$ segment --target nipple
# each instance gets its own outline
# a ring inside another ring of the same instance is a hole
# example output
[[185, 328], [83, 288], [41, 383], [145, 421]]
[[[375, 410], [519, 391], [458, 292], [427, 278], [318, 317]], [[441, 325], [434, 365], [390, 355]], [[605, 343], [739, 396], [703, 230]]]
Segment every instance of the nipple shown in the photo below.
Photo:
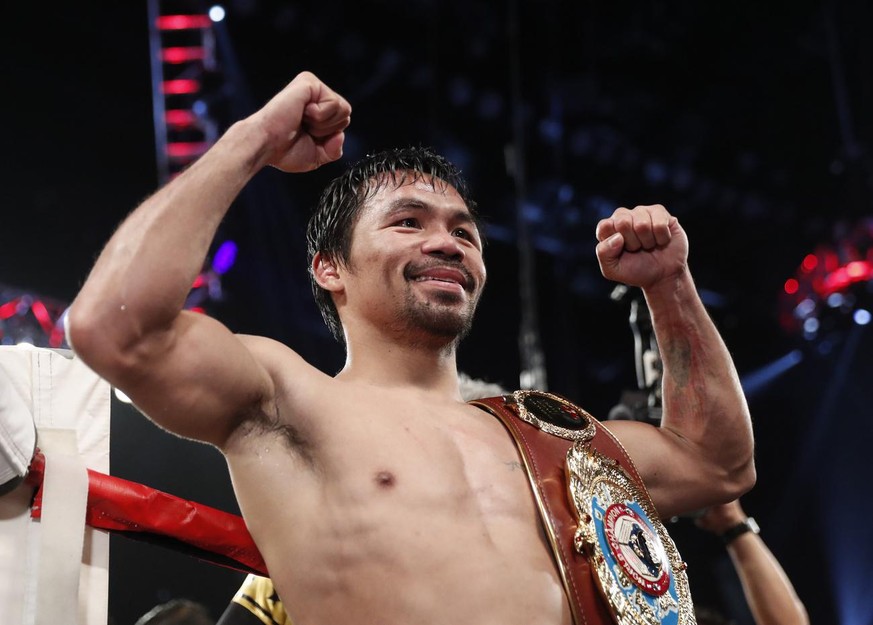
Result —
[[382, 471], [378, 472], [375, 477], [375, 480], [378, 486], [382, 488], [390, 488], [394, 486], [396, 481], [394, 474], [388, 471]]

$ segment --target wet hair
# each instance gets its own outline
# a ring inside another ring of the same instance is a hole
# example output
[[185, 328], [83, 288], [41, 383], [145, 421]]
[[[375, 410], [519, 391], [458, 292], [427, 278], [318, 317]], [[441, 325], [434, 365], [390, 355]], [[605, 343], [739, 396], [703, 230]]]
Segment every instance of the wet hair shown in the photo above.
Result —
[[457, 191], [475, 220], [476, 206], [469, 196], [466, 182], [457, 168], [444, 157], [425, 147], [408, 147], [387, 150], [367, 156], [350, 166], [343, 174], [331, 181], [322, 194], [308, 223], [306, 235], [310, 281], [315, 299], [324, 320], [333, 335], [339, 342], [344, 343], [344, 337], [338, 313], [330, 292], [319, 286], [312, 270], [312, 260], [317, 253], [337, 264], [348, 266], [353, 232], [363, 205], [381, 189], [390, 184], [398, 187], [416, 182], [424, 176], [430, 177], [436, 185], [441, 182]]

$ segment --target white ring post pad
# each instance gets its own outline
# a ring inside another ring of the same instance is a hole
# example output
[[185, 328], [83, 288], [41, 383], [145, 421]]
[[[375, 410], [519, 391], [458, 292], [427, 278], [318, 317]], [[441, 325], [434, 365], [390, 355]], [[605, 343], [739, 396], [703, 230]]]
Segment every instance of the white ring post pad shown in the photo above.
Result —
[[[14, 397], [12, 404], [25, 407], [38, 432], [38, 444], [46, 456], [45, 490], [51, 488], [52, 493], [44, 492], [44, 506], [50, 517], [35, 521], [30, 517], [30, 501], [33, 489], [25, 483], [0, 498], [0, 624], [35, 625], [38, 614], [43, 623], [78, 623], [82, 625], [105, 625], [108, 618], [108, 579], [109, 539], [106, 533], [83, 527], [85, 499], [87, 495], [87, 468], [109, 473], [110, 387], [68, 351], [21, 346], [0, 346], [0, 376]], [[77, 520], [78, 529], [58, 527], [57, 515], [66, 515]], [[60, 580], [60, 566], [48, 562], [56, 557], [76, 571]], [[56, 530], [78, 533], [72, 540], [43, 535]], [[64, 611], [51, 605], [62, 598], [68, 603], [71, 595], [74, 603]], [[7, 418], [9, 413], [0, 406], [0, 420]]]
[[78, 624], [79, 584], [83, 552], [88, 486], [87, 469], [77, 451], [76, 430], [47, 428], [39, 430], [40, 448], [45, 455], [46, 462], [43, 493], [37, 585], [37, 599], [35, 625]]
[[35, 450], [36, 438], [36, 431], [32, 415], [22, 399], [14, 390], [8, 375], [0, 365], [0, 493], [7, 492], [5, 486], [13, 485], [25, 475], [32, 456]]

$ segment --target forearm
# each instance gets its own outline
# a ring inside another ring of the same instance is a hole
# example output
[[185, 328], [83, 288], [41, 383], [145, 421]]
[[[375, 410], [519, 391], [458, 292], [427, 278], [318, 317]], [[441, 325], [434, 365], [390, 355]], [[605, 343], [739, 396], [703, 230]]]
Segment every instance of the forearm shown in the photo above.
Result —
[[192, 283], [202, 266], [218, 227], [235, 197], [262, 165], [262, 142], [255, 124], [241, 122], [233, 127], [202, 157], [180, 176], [149, 198], [124, 221], [108, 242], [71, 308], [70, 323], [73, 344], [77, 346], [76, 333], [84, 328], [97, 328], [103, 339], [129, 346], [148, 333], [169, 327], [182, 308]]
[[759, 536], [753, 533], [746, 533], [731, 542], [728, 550], [743, 587], [747, 602], [757, 625], [802, 625], [809, 622], [806, 610], [781, 566]]
[[663, 413], [662, 426], [695, 447], [700, 457], [722, 474], [725, 480], [741, 482], [743, 490], [751, 486], [754, 476], [752, 460], [753, 448], [752, 428], [747, 405], [734, 365], [727, 349], [698, 295], [690, 274], [687, 269], [644, 290], [661, 356], [663, 369]]

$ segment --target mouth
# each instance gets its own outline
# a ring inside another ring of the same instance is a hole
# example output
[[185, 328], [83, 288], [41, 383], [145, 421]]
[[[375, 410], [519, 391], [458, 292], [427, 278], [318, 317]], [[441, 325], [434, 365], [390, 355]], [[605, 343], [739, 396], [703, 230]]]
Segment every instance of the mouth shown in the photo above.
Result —
[[473, 292], [475, 285], [475, 281], [469, 271], [462, 266], [433, 265], [435, 266], [417, 267], [411, 266], [406, 268], [405, 275], [406, 279], [415, 282], [426, 282], [456, 286], [468, 292]]

